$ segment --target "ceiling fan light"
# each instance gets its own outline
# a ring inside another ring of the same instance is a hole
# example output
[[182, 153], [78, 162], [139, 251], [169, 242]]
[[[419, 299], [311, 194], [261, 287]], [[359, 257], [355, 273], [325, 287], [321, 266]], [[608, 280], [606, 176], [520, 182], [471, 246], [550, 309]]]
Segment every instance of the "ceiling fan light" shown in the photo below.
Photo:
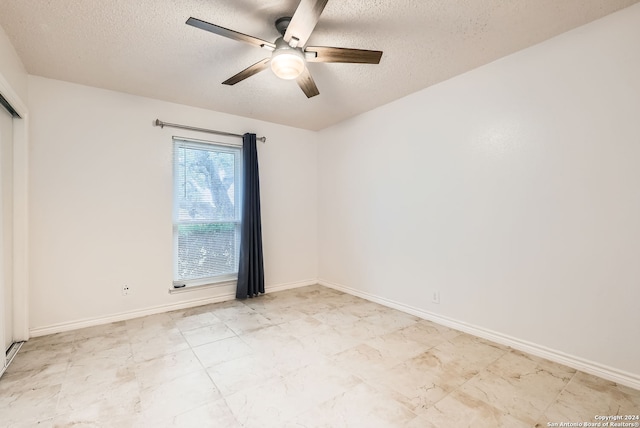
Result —
[[275, 75], [281, 79], [290, 80], [297, 78], [305, 69], [305, 63], [303, 55], [300, 51], [292, 49], [286, 49], [274, 51], [271, 60], [271, 68]]

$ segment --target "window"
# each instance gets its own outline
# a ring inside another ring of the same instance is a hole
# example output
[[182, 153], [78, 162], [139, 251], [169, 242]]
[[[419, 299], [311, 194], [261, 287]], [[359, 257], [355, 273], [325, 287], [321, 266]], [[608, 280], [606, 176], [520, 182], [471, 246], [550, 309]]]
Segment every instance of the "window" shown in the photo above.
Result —
[[200, 285], [237, 279], [240, 238], [240, 201], [242, 154], [241, 147], [174, 138], [174, 213], [173, 218], [174, 254], [174, 287], [180, 287], [184, 285]]

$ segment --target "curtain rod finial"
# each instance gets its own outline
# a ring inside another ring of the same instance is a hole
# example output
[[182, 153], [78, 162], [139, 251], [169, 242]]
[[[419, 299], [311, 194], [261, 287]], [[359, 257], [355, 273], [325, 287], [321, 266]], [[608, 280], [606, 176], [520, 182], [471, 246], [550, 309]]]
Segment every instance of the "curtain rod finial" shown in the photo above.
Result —
[[162, 122], [158, 119], [157, 119], [153, 122], [154, 126], [160, 126], [162, 128], [164, 127], [164, 123]]

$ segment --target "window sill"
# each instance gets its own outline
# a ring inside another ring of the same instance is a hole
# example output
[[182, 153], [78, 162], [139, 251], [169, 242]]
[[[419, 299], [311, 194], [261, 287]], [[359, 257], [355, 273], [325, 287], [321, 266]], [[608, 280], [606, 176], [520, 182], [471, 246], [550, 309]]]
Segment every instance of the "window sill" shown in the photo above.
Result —
[[237, 279], [226, 279], [215, 282], [209, 282], [201, 284], [188, 284], [184, 287], [178, 288], [172, 287], [168, 290], [169, 294], [179, 294], [194, 291], [199, 291], [212, 288], [216, 288], [224, 286], [233, 285], [237, 285]]

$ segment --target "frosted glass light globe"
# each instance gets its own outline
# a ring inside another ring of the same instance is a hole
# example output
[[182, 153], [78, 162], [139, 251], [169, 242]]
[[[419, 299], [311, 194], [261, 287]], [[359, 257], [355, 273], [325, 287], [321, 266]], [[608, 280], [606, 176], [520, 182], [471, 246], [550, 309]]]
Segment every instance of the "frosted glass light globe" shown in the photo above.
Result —
[[275, 75], [281, 79], [290, 80], [297, 78], [305, 69], [305, 64], [304, 57], [301, 51], [294, 49], [277, 49], [273, 54], [271, 60], [271, 68]]

